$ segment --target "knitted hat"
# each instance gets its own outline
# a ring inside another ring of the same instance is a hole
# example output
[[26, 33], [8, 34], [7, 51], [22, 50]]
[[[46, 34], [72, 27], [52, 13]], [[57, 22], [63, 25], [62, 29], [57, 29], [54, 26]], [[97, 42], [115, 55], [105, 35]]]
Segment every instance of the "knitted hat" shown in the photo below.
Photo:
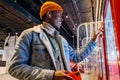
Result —
[[50, 1], [47, 1], [41, 6], [40, 11], [40, 16], [41, 20], [42, 18], [46, 13], [50, 11], [59, 10], [63, 11], [62, 7], [58, 4], [54, 2]]

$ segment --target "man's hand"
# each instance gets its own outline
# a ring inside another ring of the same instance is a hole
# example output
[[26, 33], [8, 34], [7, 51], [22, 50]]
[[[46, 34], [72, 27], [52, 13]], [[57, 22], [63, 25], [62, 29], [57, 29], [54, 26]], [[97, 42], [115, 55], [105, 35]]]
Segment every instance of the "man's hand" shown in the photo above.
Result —
[[100, 32], [95, 33], [94, 37], [91, 39], [96, 42], [97, 42], [99, 37], [102, 36], [103, 36], [102, 31], [98, 31]]
[[93, 38], [91, 39], [96, 42], [97, 42], [99, 37], [103, 37], [103, 33], [101, 32], [103, 32], [103, 28], [104, 22], [101, 22], [100, 27], [94, 34]]
[[55, 71], [54, 75], [53, 80], [75, 80], [73, 78], [67, 75], [69, 72], [60, 70], [61, 71]]

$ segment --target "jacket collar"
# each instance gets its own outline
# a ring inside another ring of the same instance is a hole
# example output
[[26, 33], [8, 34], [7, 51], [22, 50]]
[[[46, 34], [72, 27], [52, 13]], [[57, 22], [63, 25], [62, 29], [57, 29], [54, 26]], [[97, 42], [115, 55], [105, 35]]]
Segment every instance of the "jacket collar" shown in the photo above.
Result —
[[38, 32], [36, 33], [40, 33], [41, 29], [45, 29], [47, 32], [51, 34], [54, 33], [55, 29], [55, 28], [48, 23], [46, 22], [44, 22], [41, 24], [33, 27], [33, 31]]
[[41, 29], [45, 29], [49, 34], [53, 34], [55, 31], [58, 35], [60, 33], [52, 26], [48, 23], [46, 22], [42, 22], [44, 23], [33, 27], [33, 31], [38, 32], [36, 33], [40, 33]]
[[38, 25], [33, 27], [33, 31], [37, 32], [35, 33], [40, 33], [41, 29], [45, 28], [42, 26], [42, 24]]

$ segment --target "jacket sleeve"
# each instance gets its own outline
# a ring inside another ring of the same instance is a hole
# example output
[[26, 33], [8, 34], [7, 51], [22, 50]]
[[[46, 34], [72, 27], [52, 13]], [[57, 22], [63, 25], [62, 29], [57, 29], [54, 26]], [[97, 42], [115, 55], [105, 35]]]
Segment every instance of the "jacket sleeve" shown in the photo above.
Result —
[[42, 69], [39, 67], [35, 66], [31, 66], [29, 62], [30, 62], [30, 58], [32, 53], [31, 47], [32, 33], [31, 35], [27, 29], [26, 31], [22, 32], [22, 33], [18, 39], [17, 43], [16, 44], [15, 49], [13, 53], [13, 56], [10, 62], [9, 70], [8, 71], [10, 75], [21, 80], [52, 80], [54, 72], [55, 71], [51, 70]]
[[75, 62], [79, 62], [86, 58], [94, 49], [96, 47], [96, 43], [95, 42], [91, 40], [88, 44], [84, 45], [86, 46], [79, 50], [81, 51], [78, 53], [76, 53], [76, 50], [75, 52], [71, 46], [68, 46], [69, 50], [69, 52], [70, 60]]

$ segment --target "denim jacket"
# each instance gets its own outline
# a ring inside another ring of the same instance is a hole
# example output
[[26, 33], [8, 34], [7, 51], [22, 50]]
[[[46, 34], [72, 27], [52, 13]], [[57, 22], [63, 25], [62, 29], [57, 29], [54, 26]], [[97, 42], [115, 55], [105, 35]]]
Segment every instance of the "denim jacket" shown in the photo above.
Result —
[[[52, 49], [52, 47], [47, 36], [43, 30], [45, 28], [41, 25], [39, 25], [32, 28], [28, 29], [22, 32], [18, 39], [18, 40], [15, 47], [14, 54], [10, 62], [10, 66], [8, 71], [12, 76], [17, 78], [21, 80], [52, 80], [53, 76], [54, 73], [56, 69], [56, 65]], [[60, 45], [61, 53], [61, 54], [63, 58], [64, 64], [66, 68], [66, 70], [71, 71], [70, 66], [70, 60], [75, 62], [79, 62], [83, 60], [86, 56], [90, 54], [93, 49], [95, 48], [96, 44], [94, 41], [90, 41], [86, 46], [85, 48], [81, 49], [81, 51], [80, 53], [76, 53], [64, 38], [60, 35], [57, 36], [59, 37], [57, 37], [59, 41], [58, 41]]]

